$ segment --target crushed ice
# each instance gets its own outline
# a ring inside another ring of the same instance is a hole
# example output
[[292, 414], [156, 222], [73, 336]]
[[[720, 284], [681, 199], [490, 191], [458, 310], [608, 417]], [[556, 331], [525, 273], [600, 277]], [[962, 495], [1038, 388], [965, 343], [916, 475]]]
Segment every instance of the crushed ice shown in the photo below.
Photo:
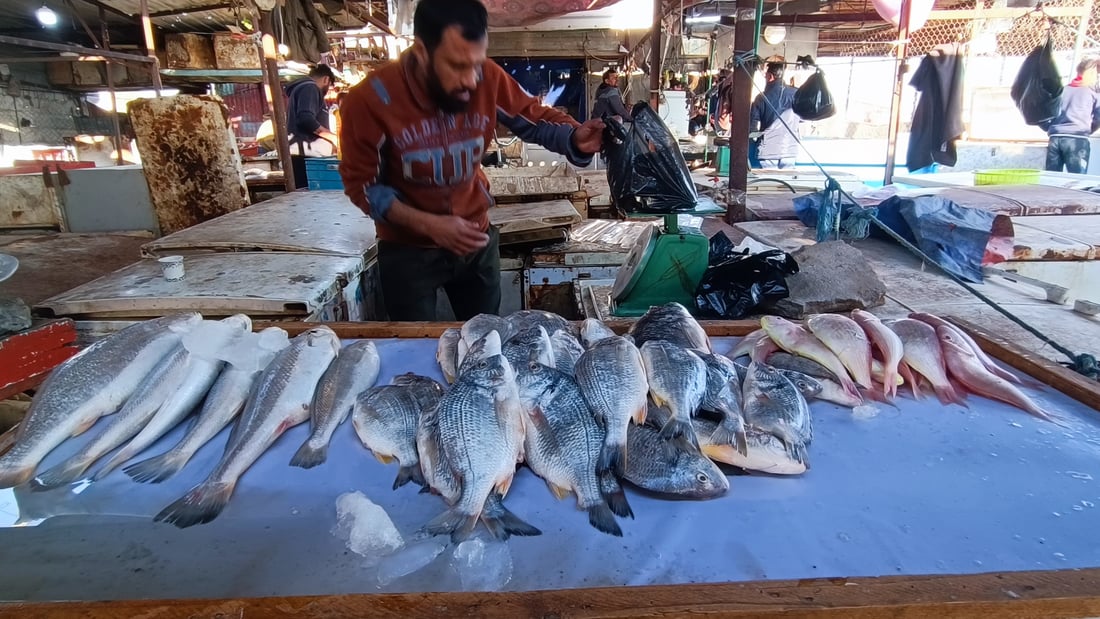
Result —
[[333, 532], [337, 536], [346, 540], [348, 549], [368, 559], [368, 564], [375, 564], [404, 545], [404, 539], [384, 509], [372, 501], [359, 491], [342, 494], [337, 500], [337, 525]]
[[855, 419], [870, 419], [878, 416], [880, 411], [878, 407], [873, 405], [861, 405], [853, 408], [852, 410], [852, 414]]
[[448, 547], [445, 538], [433, 538], [408, 545], [382, 560], [378, 568], [377, 578], [381, 586], [387, 586], [398, 579], [418, 571], [432, 563]]
[[486, 542], [479, 538], [472, 538], [461, 543], [455, 548], [451, 561], [451, 567], [458, 573], [463, 591], [500, 591], [511, 581], [513, 565], [512, 559], [507, 545], [502, 542]]

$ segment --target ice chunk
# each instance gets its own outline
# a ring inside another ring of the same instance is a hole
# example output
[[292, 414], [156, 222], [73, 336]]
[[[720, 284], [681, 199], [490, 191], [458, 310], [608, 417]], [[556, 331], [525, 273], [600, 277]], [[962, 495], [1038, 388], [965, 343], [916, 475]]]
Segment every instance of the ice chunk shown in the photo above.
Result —
[[418, 571], [432, 563], [447, 547], [447, 543], [437, 538], [433, 538], [409, 545], [384, 559], [379, 566], [377, 576], [380, 585], [386, 586], [398, 579]]
[[880, 412], [878, 407], [873, 405], [861, 405], [853, 408], [852, 412], [854, 419], [870, 419], [876, 417]]
[[349, 550], [367, 558], [369, 564], [375, 564], [384, 557], [401, 548], [404, 544], [403, 538], [384, 509], [373, 502], [359, 491], [346, 493], [338, 497], [336, 504], [337, 512], [337, 524], [334, 534], [346, 540]]
[[198, 325], [183, 336], [181, 342], [185, 349], [193, 355], [208, 360], [222, 360], [227, 344], [246, 331], [246, 327], [236, 315], [221, 321], [202, 320]]
[[500, 591], [511, 581], [513, 565], [509, 549], [504, 542], [493, 542], [487, 543], [479, 538], [475, 538], [463, 542], [455, 548], [451, 562], [452, 568], [458, 573], [463, 591]]
[[260, 371], [267, 367], [276, 354], [290, 343], [287, 333], [283, 329], [276, 327], [270, 327], [259, 333], [254, 333], [250, 331], [238, 334], [233, 340], [223, 347], [219, 354], [220, 359], [227, 362], [236, 369], [244, 371]]

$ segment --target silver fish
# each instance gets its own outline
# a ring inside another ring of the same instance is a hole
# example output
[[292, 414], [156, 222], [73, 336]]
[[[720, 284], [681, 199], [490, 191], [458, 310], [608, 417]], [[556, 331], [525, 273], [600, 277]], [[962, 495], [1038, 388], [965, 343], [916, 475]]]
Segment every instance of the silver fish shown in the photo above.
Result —
[[752, 428], [771, 433], [782, 441], [793, 458], [808, 465], [807, 447], [812, 440], [812, 421], [809, 405], [797, 386], [776, 369], [768, 365], [753, 363], [749, 368], [743, 387], [743, 403], [746, 423]]
[[492, 331], [497, 331], [502, 344], [508, 340], [516, 331], [511, 323], [500, 316], [489, 314], [479, 314], [463, 324], [461, 331], [462, 340], [466, 347], [465, 351], [460, 348], [459, 366], [463, 360], [469, 348]]
[[770, 433], [750, 429], [747, 434], [747, 453], [743, 454], [727, 444], [715, 444], [710, 441], [710, 436], [717, 427], [715, 422], [701, 418], [696, 418], [692, 421], [698, 435], [702, 453], [712, 460], [748, 470], [775, 475], [799, 475], [807, 470], [806, 464], [792, 457], [782, 442]]
[[703, 401], [707, 386], [707, 366], [699, 356], [680, 346], [665, 340], [650, 340], [641, 347], [641, 355], [649, 385], [650, 395], [657, 405], [668, 408], [672, 415], [670, 420], [661, 428], [661, 436], [667, 440], [682, 439], [697, 449], [698, 441], [690, 422]]
[[422, 377], [418, 381], [406, 375], [394, 384], [371, 388], [360, 394], [355, 403], [352, 416], [352, 423], [359, 440], [381, 461], [387, 464], [396, 459], [401, 467], [393, 485], [395, 490], [411, 481], [421, 486], [426, 486], [417, 452], [416, 439], [422, 411], [436, 407], [444, 392], [443, 387], [434, 380]]
[[[605, 433], [590, 411], [575, 380], [569, 374], [533, 362], [526, 372], [518, 373], [519, 394], [526, 415], [525, 460], [529, 467], [546, 482], [552, 493], [560, 500], [571, 492], [576, 495], [578, 507], [588, 513], [589, 523], [599, 531], [621, 537], [622, 533], [609, 502], [614, 500], [623, 513], [632, 513], [621, 488], [610, 497], [605, 497], [601, 488], [601, 481], [596, 472], [597, 462], [604, 443]], [[606, 470], [602, 475], [608, 477], [611, 484], [618, 485], [614, 475]]]
[[290, 465], [308, 469], [322, 464], [327, 458], [328, 446], [335, 429], [348, 418], [358, 395], [374, 385], [380, 371], [380, 358], [375, 344], [369, 340], [359, 340], [343, 348], [325, 372], [317, 386], [310, 409], [311, 434], [290, 461]]
[[543, 326], [538, 325], [524, 329], [516, 334], [503, 345], [501, 351], [515, 370], [520, 371], [532, 362], [550, 366], [554, 365], [554, 353], [551, 339]]
[[575, 366], [580, 357], [586, 350], [571, 332], [562, 330], [553, 334], [551, 341], [554, 357], [554, 367], [560, 371], [564, 372], [571, 375], [575, 374]]
[[[256, 344], [252, 349], [257, 358], [243, 369], [227, 364], [208, 393], [196, 420], [176, 446], [161, 455], [128, 466], [122, 470], [136, 481], [144, 483], [161, 483], [181, 470], [198, 450], [226, 427], [243, 409], [253, 385], [260, 374], [276, 353], [287, 345], [286, 332], [277, 327], [270, 327], [255, 335]], [[277, 333], [279, 337], [266, 337]]]
[[450, 534], [452, 541], [459, 542], [469, 537], [482, 514], [487, 499], [494, 488], [505, 496], [514, 476], [516, 464], [523, 459], [524, 419], [512, 368], [503, 355], [495, 355], [482, 360], [461, 374], [455, 384], [442, 399], [428, 422], [438, 424], [438, 467], [449, 467], [453, 473], [451, 483], [457, 485], [458, 495], [448, 510], [425, 525], [424, 530], [433, 535]]
[[712, 353], [712, 346], [706, 333], [686, 308], [678, 303], [670, 303], [652, 307], [631, 326], [630, 333], [639, 347], [650, 341], [663, 340], [685, 348], [705, 353]]
[[729, 489], [729, 481], [718, 467], [699, 451], [681, 449], [661, 437], [659, 431], [647, 425], [634, 425], [629, 428], [628, 434], [630, 457], [627, 463], [624, 479], [641, 488], [656, 493], [694, 499], [709, 499], [724, 495]]
[[[862, 405], [863, 400], [846, 391], [836, 379], [835, 374], [815, 361], [805, 357], [795, 356], [785, 352], [779, 352], [771, 355], [768, 360], [768, 364], [776, 368], [791, 380], [799, 379], [810, 384], [810, 389], [803, 388], [796, 384], [806, 399], [816, 399], [833, 403], [850, 408]], [[870, 397], [875, 397], [875, 393], [869, 393]]]
[[[187, 374], [181, 385], [168, 398], [154, 416], [128, 444], [111, 458], [93, 477], [93, 481], [101, 480], [117, 467], [136, 456], [162, 437], [194, 411], [212, 387], [225, 365], [221, 360], [197, 351], [190, 351]], [[241, 336], [252, 329], [252, 321], [247, 315], [238, 314], [226, 318], [214, 325], [226, 328], [202, 331], [205, 345], [218, 349], [230, 345]], [[183, 345], [188, 346], [186, 338]]]
[[500, 333], [496, 331], [491, 331], [475, 342], [471, 343], [469, 347], [464, 353], [458, 371], [459, 377], [469, 370], [478, 366], [480, 362], [496, 355], [501, 355], [503, 350], [502, 343], [502, 339]]
[[447, 383], [452, 384], [457, 376], [458, 368], [458, 350], [461, 339], [461, 330], [453, 328], [447, 328], [441, 335], [438, 341], [436, 358], [441, 368], [442, 373]]
[[736, 367], [727, 357], [715, 354], [699, 354], [706, 365], [707, 373], [706, 391], [701, 406], [705, 410], [717, 413], [721, 416], [721, 422], [715, 429], [715, 433], [709, 440], [714, 443], [734, 445], [737, 450], [743, 454], [747, 453], [746, 435], [741, 402], [741, 384]]
[[9, 488], [29, 481], [42, 460], [68, 437], [78, 435], [90, 428], [100, 417], [115, 412], [136, 390], [147, 376], [180, 342], [183, 334], [201, 321], [199, 313], [189, 312], [137, 323], [95, 343], [55, 368], [39, 389], [24, 419], [16, 431], [14, 447], [0, 458], [0, 488]]
[[[549, 337], [560, 331], [573, 332], [570, 323], [562, 317], [550, 312], [539, 310], [521, 310], [508, 315], [505, 319], [511, 328], [511, 332], [505, 340], [509, 339], [511, 335], [532, 327], [543, 326]], [[502, 331], [502, 336], [506, 335]]]
[[621, 477], [628, 456], [627, 445], [627, 428], [632, 418], [635, 424], [644, 423], [647, 409], [646, 401], [649, 388], [640, 352], [628, 338], [613, 336], [601, 340], [585, 352], [578, 360], [574, 368], [576, 380], [584, 398], [594, 416], [601, 422], [606, 430], [604, 445], [599, 458], [596, 471], [600, 474], [610, 471]]
[[598, 342], [604, 339], [617, 335], [602, 322], [596, 319], [588, 318], [583, 321], [580, 328], [580, 339], [585, 348], [590, 348]]
[[169, 522], [180, 528], [206, 523], [216, 518], [228, 504], [240, 476], [288, 429], [308, 420], [310, 403], [322, 375], [340, 350], [340, 340], [330, 328], [321, 326], [309, 330], [292, 339], [289, 345], [278, 353], [259, 378], [231, 435], [222, 459], [205, 481], [192, 488], [185, 496], [168, 506], [153, 518], [158, 522]]

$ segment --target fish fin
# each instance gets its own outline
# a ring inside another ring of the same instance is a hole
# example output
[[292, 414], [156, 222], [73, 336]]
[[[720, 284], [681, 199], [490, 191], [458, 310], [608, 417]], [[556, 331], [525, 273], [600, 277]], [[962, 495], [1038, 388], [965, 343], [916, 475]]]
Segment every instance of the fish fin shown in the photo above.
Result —
[[615, 515], [610, 508], [607, 503], [602, 502], [587, 508], [587, 511], [590, 524], [599, 531], [618, 537], [623, 537], [622, 531], [615, 519]]
[[569, 495], [571, 491], [567, 489], [558, 486], [550, 482], [547, 482], [547, 485], [550, 491], [555, 497], [557, 500], [561, 500], [565, 498]]
[[673, 418], [666, 422], [660, 432], [660, 437], [668, 441], [676, 441], [683, 444], [690, 450], [698, 451], [699, 447], [698, 440], [693, 428], [690, 423], [680, 419]]
[[597, 461], [596, 472], [598, 476], [609, 471], [613, 474], [620, 477], [624, 475], [627, 455], [627, 444], [605, 441], [602, 447]]
[[509, 474], [502, 480], [497, 483], [496, 488], [502, 496], [506, 496], [514, 479], [514, 471]]
[[499, 495], [490, 495], [486, 502], [485, 508], [482, 513], [481, 519], [494, 538], [504, 542], [513, 535], [524, 537], [538, 536], [542, 534], [541, 530], [527, 523], [518, 517], [504, 506]]
[[423, 487], [427, 485], [422, 472], [419, 462], [410, 465], [401, 467], [395, 480], [393, 486], [394, 491], [410, 482], [415, 483]]
[[35, 491], [49, 490], [69, 484], [78, 480], [91, 463], [80, 459], [70, 459], [51, 468], [35, 476], [31, 484], [31, 489]]
[[881, 393], [874, 387], [870, 389], [861, 390], [861, 394], [865, 399], [869, 399], [881, 403], [897, 408], [897, 407], [888, 396]]
[[810, 469], [809, 456], [805, 443], [797, 443], [791, 446], [792, 451], [791, 452], [796, 461], [802, 464], [809, 470]]
[[727, 421], [730, 416], [726, 416], [720, 424], [714, 430], [710, 438], [711, 442], [717, 445], [727, 445], [734, 446], [737, 451], [743, 455], [747, 455], [747, 437], [743, 427], [732, 427]]
[[176, 455], [172, 451], [167, 453], [124, 467], [123, 472], [139, 483], [160, 483], [177, 473], [186, 464], [186, 460]]
[[74, 430], [70, 437], [71, 438], [77, 437], [85, 432], [95, 425], [98, 418], [92, 418], [81, 422]]
[[933, 386], [935, 392], [941, 403], [945, 405], [952, 404], [958, 404], [966, 408], [970, 408], [963, 396], [960, 396], [953, 386], [949, 382], [939, 386]]
[[919, 400], [923, 399], [917, 379], [913, 372], [905, 362], [900, 362], [898, 368], [898, 372], [903, 378], [906, 384], [909, 386], [913, 393], [914, 399]]
[[393, 456], [382, 454], [376, 452], [372, 452], [377, 460], [383, 464], [389, 465], [396, 460]]
[[196, 486], [183, 497], [166, 507], [154, 517], [154, 522], [166, 522], [174, 525], [181, 529], [199, 524], [203, 524], [213, 521], [224, 510], [230, 499], [235, 487], [235, 482], [208, 482]]
[[723, 461], [719, 458], [723, 457], [722, 451], [724, 447], [728, 447], [728, 445], [711, 444], [707, 444], [700, 447], [700, 452], [709, 459], [713, 461]]
[[476, 527], [480, 516], [461, 513], [454, 509], [449, 509], [442, 514], [427, 523], [422, 530], [431, 535], [450, 535], [452, 542], [459, 543], [470, 537]]
[[433, 492], [430, 486], [429, 485], [426, 485], [422, 486], [418, 493], [419, 494], [430, 494]]
[[646, 420], [648, 412], [648, 405], [644, 403], [632, 416], [633, 421], [637, 425], [643, 425]]
[[128, 452], [125, 448], [116, 454], [103, 465], [91, 478], [92, 482], [100, 481], [106, 477], [117, 468], [132, 458], [135, 454]]
[[612, 512], [619, 517], [633, 519], [634, 515], [621, 484], [615, 476], [610, 474], [602, 474], [599, 480], [601, 492]]
[[307, 469], [313, 468], [323, 463], [327, 460], [328, 443], [317, 445], [311, 436], [298, 450], [291, 460], [289, 465], [292, 466]]

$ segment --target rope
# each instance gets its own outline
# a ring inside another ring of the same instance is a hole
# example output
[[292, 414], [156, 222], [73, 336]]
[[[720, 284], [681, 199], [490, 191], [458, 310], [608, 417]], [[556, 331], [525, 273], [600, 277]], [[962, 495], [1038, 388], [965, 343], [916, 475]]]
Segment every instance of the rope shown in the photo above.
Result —
[[[1022, 320], [979, 291], [961, 278], [944, 268], [937, 262], [886, 225], [877, 216], [877, 209], [860, 207], [854, 198], [844, 190], [807, 149], [803, 148], [813, 164], [828, 180], [826, 194], [834, 192], [851, 201], [855, 206], [847, 218], [852, 233], [869, 232], [869, 224], [873, 224], [898, 243], [925, 262], [933, 265], [952, 280], [980, 300], [1070, 360], [1065, 366], [1082, 375], [1092, 379], [1100, 379], [1100, 363], [1093, 355], [1086, 353], [1076, 353], [1060, 344]], [[767, 97], [761, 97], [775, 114], [776, 118], [800, 146], [804, 146], [800, 137], [783, 119], [779, 112]], [[735, 64], [745, 71], [751, 81], [752, 76], [746, 65], [747, 55], [742, 55], [736, 59]], [[822, 236], [822, 218], [819, 211], [818, 230], [818, 241], [827, 240], [829, 235]], [[833, 200], [827, 195], [826, 204], [832, 204]], [[754, 84], [754, 87], [762, 96], [763, 92]], [[850, 238], [865, 238], [865, 236], [853, 236]]]
[[852, 209], [841, 225], [844, 237], [851, 239], [864, 239], [869, 236], [871, 223], [877, 217], [878, 209], [874, 207], [869, 208], [860, 208]]

